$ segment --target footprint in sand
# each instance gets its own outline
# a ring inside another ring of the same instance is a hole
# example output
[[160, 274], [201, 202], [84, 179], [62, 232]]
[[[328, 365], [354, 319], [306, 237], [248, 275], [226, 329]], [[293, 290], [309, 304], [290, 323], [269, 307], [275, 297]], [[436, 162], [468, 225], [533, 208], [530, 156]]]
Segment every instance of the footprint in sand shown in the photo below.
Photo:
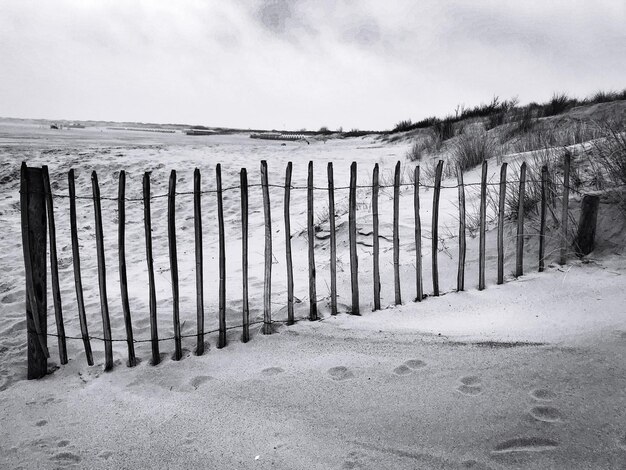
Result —
[[277, 375], [284, 372], [283, 368], [277, 367], [270, 367], [262, 370], [261, 373], [266, 376], [270, 376]]
[[57, 447], [65, 447], [69, 445], [71, 443], [67, 440], [62, 440], [57, 443]]
[[494, 454], [504, 454], [518, 452], [538, 452], [552, 450], [558, 447], [558, 443], [554, 440], [536, 437], [523, 437], [521, 438], [515, 438], [497, 444], [492, 452]]
[[556, 408], [549, 406], [534, 406], [528, 413], [535, 419], [539, 421], [548, 422], [558, 422], [563, 421], [563, 417], [560, 411]]
[[555, 399], [557, 395], [553, 392], [549, 390], [545, 389], [535, 389], [530, 392], [530, 396], [534, 399], [538, 401], [542, 401], [549, 402]]
[[354, 374], [347, 367], [343, 366], [337, 366], [329, 369], [328, 372], [332, 379], [339, 381], [345, 380], [354, 377]]
[[393, 371], [396, 375], [407, 375], [411, 373], [415, 370], [421, 369], [427, 365], [424, 361], [416, 359], [410, 359], [405, 362], [401, 365], [395, 368]]
[[61, 452], [51, 456], [50, 460], [57, 462], [61, 465], [73, 465], [78, 463], [82, 460], [79, 456], [71, 452]]
[[45, 426], [47, 424], [47, 420], [40, 420], [36, 422], [35, 425], [39, 427]]
[[209, 381], [213, 379], [213, 377], [209, 376], [196, 376], [190, 380], [190, 385], [196, 389], [201, 385], [204, 383]]
[[481, 379], [477, 376], [465, 376], [460, 379], [461, 385], [457, 389], [457, 391], [464, 395], [471, 396], [476, 396], [481, 394], [482, 390]]

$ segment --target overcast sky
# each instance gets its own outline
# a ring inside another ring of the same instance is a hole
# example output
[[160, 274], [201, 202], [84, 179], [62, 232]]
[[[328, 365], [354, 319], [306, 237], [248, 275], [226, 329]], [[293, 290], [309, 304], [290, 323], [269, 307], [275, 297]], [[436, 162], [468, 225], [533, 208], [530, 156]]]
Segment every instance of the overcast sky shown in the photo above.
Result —
[[503, 98], [518, 96], [521, 102], [546, 100], [557, 90], [584, 97], [596, 90], [626, 89], [626, 0], [421, 1], [411, 0], [242, 0], [172, 1], [0, 0], [0, 116], [184, 123], [250, 128], [333, 128], [387, 129], [402, 119], [448, 114], [460, 103], [471, 105], [489, 101], [495, 94]]

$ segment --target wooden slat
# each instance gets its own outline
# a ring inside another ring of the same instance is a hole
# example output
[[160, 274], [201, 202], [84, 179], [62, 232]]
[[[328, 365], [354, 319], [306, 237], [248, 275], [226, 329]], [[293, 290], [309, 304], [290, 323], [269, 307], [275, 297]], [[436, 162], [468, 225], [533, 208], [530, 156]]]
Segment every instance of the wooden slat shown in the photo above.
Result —
[[72, 250], [73, 265], [76, 295], [81, 333], [87, 361], [90, 366], [94, 365], [93, 357], [88, 330], [84, 301], [81, 273], [79, 247], [77, 229], [75, 194], [75, 178], [74, 171], [72, 168], [68, 174], [68, 184], [70, 208], [70, 223]]
[[466, 216], [465, 195], [465, 191], [463, 175], [463, 169], [457, 164], [456, 173], [457, 171], [458, 193], [459, 215], [459, 252], [457, 276], [457, 291], [463, 291], [464, 289], [466, 250]]
[[249, 258], [248, 235], [248, 189], [247, 168], [242, 168], [240, 172], [241, 206], [242, 234], [242, 314], [243, 318], [242, 341], [245, 343], [249, 341], [249, 294], [248, 263]]
[[224, 213], [223, 208], [223, 193], [222, 186], [221, 165], [219, 162], [216, 166], [216, 187], [218, 222], [219, 272], [218, 331], [219, 329], [217, 349], [222, 348], [226, 346], [226, 268], [225, 245]]
[[485, 254], [486, 222], [486, 205], [487, 171], [487, 162], [486, 160], [482, 162], [481, 184], [480, 197], [479, 246], [479, 290], [484, 290], [485, 286]]
[[293, 274], [293, 263], [292, 258], [291, 235], [290, 210], [291, 178], [292, 180], [292, 162], [288, 162], [286, 167], [285, 182], [284, 207], [285, 234], [286, 252], [287, 286], [287, 310], [288, 316], [287, 325], [292, 325], [294, 322], [294, 304], [293, 291], [294, 287]]
[[380, 294], [381, 284], [380, 286], [379, 243], [379, 212], [378, 208], [379, 188], [379, 166], [377, 162], [374, 166], [372, 180], [372, 198], [373, 230], [373, 279], [374, 301], [374, 311], [380, 310], [381, 306]]
[[125, 250], [125, 181], [125, 172], [123, 169], [119, 174], [118, 205], [118, 244], [119, 266], [120, 285], [122, 306], [124, 318], [127, 339], [128, 359], [128, 366], [133, 368], [136, 364], [132, 324], [129, 300]]
[[176, 179], [176, 171], [172, 170], [170, 175], [168, 197], [168, 238], [170, 265], [172, 289], [173, 311], [173, 322], [175, 347], [174, 360], [179, 361], [182, 357], [182, 350], [179, 311], [179, 289], [178, 266], [176, 236], [175, 213]]
[[356, 162], [352, 162], [350, 170], [349, 209], [349, 236], [350, 258], [351, 282], [352, 304], [351, 314], [356, 315], [360, 315], [358, 276], [358, 260], [356, 239], [357, 235], [356, 224], [356, 195], [357, 173], [357, 166]]
[[562, 236], [561, 241], [559, 264], [564, 265], [566, 262], [568, 247], [568, 233], [569, 199], [570, 172], [571, 164], [571, 156], [570, 152], [566, 152], [564, 156], [564, 168], [563, 185], [562, 202], [561, 225]]
[[394, 276], [394, 282], [395, 304], [398, 305], [402, 304], [401, 295], [400, 276], [399, 265], [400, 250], [399, 241], [399, 215], [400, 193], [400, 173], [401, 165], [399, 160], [396, 164], [394, 174], [394, 188], [393, 211], [393, 254]]
[[419, 185], [420, 187], [420, 168], [419, 165], [415, 167], [414, 174], [414, 209], [415, 231], [416, 263], [416, 299], [418, 302], [422, 302], [424, 296], [423, 291], [422, 259], [421, 227], [420, 206]]
[[204, 352], [204, 309], [203, 254], [202, 219], [201, 200], [201, 174], [199, 169], [195, 167], [194, 174], [194, 227], [195, 249], [196, 292], [197, 333], [196, 350], [196, 355], [202, 355]]
[[548, 191], [548, 169], [546, 165], [543, 165], [541, 173], [541, 198], [540, 221], [539, 248], [539, 264], [538, 271], [543, 273], [545, 266], [545, 235], [546, 215]]
[[313, 321], [317, 319], [316, 277], [316, 272], [314, 251], [315, 239], [314, 214], [313, 172], [313, 162], [309, 161], [308, 169], [307, 190], [307, 222], [308, 244], [309, 283], [309, 299], [310, 305], [309, 320]]
[[113, 360], [111, 330], [109, 314], [107, 293], [104, 243], [102, 221], [100, 194], [99, 186], [96, 172], [94, 170], [91, 176], [92, 183], [96, 238], [98, 274], [101, 312], [102, 317], [105, 352], [105, 361], [104, 370], [109, 372], [113, 367]]
[[150, 172], [145, 172], [143, 178], [143, 194], [145, 239], [146, 249], [146, 255], [149, 283], [149, 299], [150, 321], [152, 359], [152, 365], [156, 365], [160, 363], [160, 358], [157, 319], [157, 307], [152, 245], [151, 211], [150, 196]]
[[264, 256], [265, 260], [264, 279], [264, 316], [262, 333], [268, 335], [272, 333], [271, 314], [271, 279], [272, 257], [272, 243], [271, 220], [271, 211], [269, 193], [268, 170], [267, 163], [264, 159], [261, 163], [261, 179], [263, 199], [265, 227], [265, 241]]
[[56, 229], [52, 195], [48, 167], [43, 165], [42, 169], [43, 173], [43, 181], [48, 219], [48, 225], [50, 245], [50, 255], [52, 290], [53, 300], [55, 313], [60, 363], [67, 364], [68, 360], [61, 298], [58, 269], [58, 261], [56, 241]]
[[330, 263], [331, 285], [330, 301], [331, 305], [331, 315], [337, 315], [337, 295], [336, 272], [336, 264], [337, 260], [336, 247], [335, 209], [334, 192], [333, 164], [329, 161], [327, 168], [329, 201], [329, 218], [330, 240]]
[[434, 189], [433, 202], [432, 225], [432, 268], [433, 290], [433, 296], [439, 296], [438, 260], [438, 227], [439, 205], [441, 186], [441, 182], [443, 167], [443, 160], [439, 160], [436, 168]]
[[498, 256], [497, 279], [497, 285], [503, 284], [504, 280], [504, 228], [505, 206], [507, 179], [507, 163], [503, 163], [501, 167], [500, 178], [498, 212], [498, 227], [497, 244]]
[[518, 200], [518, 212], [516, 246], [516, 277], [523, 275], [524, 226], [524, 217], [525, 191], [526, 169], [526, 162], [523, 162], [520, 168], [520, 176]]

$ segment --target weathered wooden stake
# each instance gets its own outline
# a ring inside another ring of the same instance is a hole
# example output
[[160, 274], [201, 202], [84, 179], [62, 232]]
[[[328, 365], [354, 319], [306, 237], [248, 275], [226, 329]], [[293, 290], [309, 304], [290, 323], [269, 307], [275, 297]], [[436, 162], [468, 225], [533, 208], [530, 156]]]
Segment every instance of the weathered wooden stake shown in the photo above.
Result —
[[170, 176], [168, 198], [168, 234], [169, 250], [173, 303], [173, 319], [175, 346], [174, 360], [179, 361], [182, 357], [182, 350], [179, 311], [179, 287], [178, 270], [175, 219], [176, 174], [176, 170], [172, 170]]
[[356, 239], [357, 235], [356, 224], [356, 196], [357, 174], [357, 166], [356, 162], [352, 162], [350, 169], [349, 206], [349, 236], [350, 258], [351, 280], [352, 304], [351, 314], [356, 315], [360, 315], [358, 278], [358, 260]]
[[479, 290], [483, 290], [485, 287], [485, 258], [486, 214], [487, 164], [486, 159], [482, 164], [481, 184], [480, 201], [480, 221], [479, 244]]
[[438, 264], [438, 221], [439, 203], [441, 186], [441, 182], [443, 166], [443, 160], [439, 160], [436, 169], [434, 189], [433, 202], [432, 225], [432, 268], [433, 290], [433, 296], [439, 296]]
[[243, 319], [242, 342], [249, 342], [249, 299], [248, 276], [248, 188], [247, 169], [242, 167], [240, 174], [241, 200], [242, 234], [242, 277], [243, 281], [242, 292], [242, 311]]
[[414, 174], [414, 208], [415, 230], [416, 262], [416, 300], [420, 303], [423, 299], [423, 287], [422, 264], [421, 226], [419, 189], [420, 183], [420, 168], [419, 165], [415, 167]]
[[269, 194], [269, 188], [267, 163], [264, 159], [261, 163], [261, 179], [264, 209], [265, 229], [265, 247], [264, 252], [265, 260], [264, 283], [264, 321], [262, 331], [263, 334], [268, 335], [272, 333], [271, 314], [271, 279], [272, 257], [272, 243], [271, 220], [271, 212]]
[[39, 379], [47, 374], [47, 359], [50, 355], [47, 346], [47, 309], [46, 250], [47, 239], [46, 234], [46, 214], [43, 177], [41, 168], [29, 168], [22, 162], [21, 171], [21, 182], [20, 193], [23, 253], [25, 266], [27, 343], [28, 379]]
[[152, 246], [151, 211], [150, 206], [150, 172], [145, 172], [143, 178], [143, 194], [144, 216], [144, 224], [146, 248], [146, 255], [149, 283], [149, 299], [150, 321], [151, 338], [152, 360], [152, 365], [156, 365], [160, 363], [160, 358], [158, 334], [157, 319], [157, 311], [156, 294], [154, 270]]
[[374, 302], [374, 311], [380, 310], [381, 306], [380, 295], [381, 285], [380, 285], [379, 250], [379, 215], [378, 208], [379, 186], [379, 166], [377, 162], [374, 166], [372, 180], [372, 203], [373, 225], [373, 280]]
[[466, 250], [466, 216], [465, 197], [463, 173], [461, 166], [457, 164], [456, 173], [457, 171], [458, 191], [459, 215], [459, 252], [457, 278], [457, 291], [463, 291], [464, 287]]
[[288, 316], [287, 325], [291, 325], [294, 324], [294, 303], [293, 292], [294, 288], [293, 273], [293, 267], [291, 243], [290, 208], [290, 200], [292, 169], [292, 162], [288, 162], [286, 167], [285, 182], [284, 209], [285, 231], [286, 253], [287, 283], [287, 310]]
[[204, 352], [204, 315], [203, 274], [203, 249], [201, 199], [201, 176], [200, 171], [197, 167], [194, 171], [194, 218], [195, 252], [196, 288], [197, 332], [197, 336], [196, 355], [202, 355]]
[[523, 275], [524, 226], [525, 187], [526, 171], [526, 162], [523, 162], [520, 168], [520, 177], [518, 201], [517, 239], [516, 254], [516, 277]]
[[581, 210], [577, 235], [573, 245], [577, 256], [582, 257], [592, 252], [595, 247], [595, 236], [597, 220], [597, 215], [599, 207], [600, 199], [599, 195], [593, 195], [585, 194], [582, 199]]
[[507, 178], [507, 163], [503, 163], [501, 167], [500, 178], [499, 193], [498, 216], [498, 225], [497, 244], [498, 256], [497, 279], [497, 285], [503, 284], [504, 280], [504, 227], [505, 205]]
[[56, 230], [53, 206], [53, 201], [49, 176], [48, 167], [43, 165], [42, 170], [44, 189], [46, 200], [50, 246], [50, 256], [51, 270], [52, 290], [55, 313], [60, 363], [66, 365], [68, 361], [61, 298], [58, 271], [58, 262], [56, 242]]
[[98, 272], [100, 299], [101, 310], [105, 351], [105, 363], [104, 370], [109, 372], [113, 367], [113, 360], [111, 330], [108, 306], [108, 302], [106, 284], [106, 274], [104, 245], [101, 207], [99, 186], [96, 172], [94, 170], [91, 176], [92, 183], [95, 223]]
[[394, 190], [393, 213], [393, 252], [394, 274], [395, 305], [398, 305], [402, 303], [401, 298], [400, 275], [399, 266], [399, 254], [400, 250], [399, 241], [399, 217], [400, 191], [400, 172], [401, 166], [399, 160], [395, 165], [394, 180]]
[[216, 164], [216, 185], [218, 221], [219, 269], [219, 295], [218, 318], [218, 341], [217, 348], [219, 349], [226, 346], [226, 269], [225, 246], [225, 233], [224, 224], [223, 201], [222, 181], [221, 172], [221, 163]]
[[562, 234], [559, 263], [563, 266], [566, 262], [566, 259], [568, 247], [568, 237], [569, 193], [571, 158], [570, 152], [566, 152], [564, 156], [564, 168], [562, 202], [561, 226]]
[[337, 296], [336, 273], [336, 262], [337, 258], [336, 251], [336, 241], [335, 218], [334, 185], [333, 170], [333, 166], [332, 162], [329, 162], [327, 168], [328, 181], [329, 203], [330, 254], [331, 287], [330, 299], [331, 305], [331, 315], [337, 315]]
[[316, 273], [314, 253], [315, 236], [314, 217], [313, 180], [313, 162], [309, 161], [308, 169], [307, 192], [307, 221], [308, 243], [309, 280], [309, 294], [310, 308], [309, 319], [312, 321], [317, 320], [316, 278]]
[[121, 296], [122, 306], [125, 324], [127, 338], [128, 362], [128, 367], [135, 367], [136, 361], [130, 307], [129, 302], [125, 250], [125, 171], [121, 170], [119, 174], [118, 205], [118, 243], [119, 269]]
[[88, 330], [84, 301], [81, 275], [80, 260], [76, 215], [75, 190], [75, 180], [74, 171], [72, 168], [68, 174], [68, 185], [70, 204], [70, 223], [72, 250], [74, 276], [75, 282], [75, 287], [81, 332], [87, 361], [90, 366], [94, 365], [93, 357]]
[[546, 165], [543, 165], [541, 173], [541, 199], [540, 222], [539, 247], [539, 266], [538, 271], [543, 273], [545, 262], [545, 236], [546, 214], [548, 192], [548, 169]]

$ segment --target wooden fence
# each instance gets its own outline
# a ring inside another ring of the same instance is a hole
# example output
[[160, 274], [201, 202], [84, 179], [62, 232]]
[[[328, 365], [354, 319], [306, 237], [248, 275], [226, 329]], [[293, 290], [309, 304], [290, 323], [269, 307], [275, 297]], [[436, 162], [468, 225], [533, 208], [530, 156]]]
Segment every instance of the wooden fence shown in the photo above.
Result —
[[[420, 187], [433, 188], [431, 254], [433, 296], [440, 296], [438, 262], [438, 230], [439, 204], [444, 162], [438, 161], [432, 186], [421, 183], [419, 165], [415, 169], [411, 183], [401, 183], [400, 162], [395, 166], [393, 185], [384, 186], [379, 183], [379, 166], [374, 165], [371, 185], [357, 185], [357, 163], [351, 163], [349, 188], [335, 188], [332, 162], [327, 167], [328, 187], [315, 187], [313, 181], [313, 162], [309, 162], [307, 188], [296, 188], [291, 185], [292, 163], [287, 164], [284, 185], [269, 185], [267, 163], [263, 161], [260, 168], [265, 228], [263, 310], [262, 334], [272, 334], [271, 278], [272, 274], [272, 235], [269, 186], [284, 188], [284, 216], [287, 280], [287, 326], [294, 323], [294, 288], [291, 240], [290, 197], [292, 189], [307, 189], [307, 238], [308, 242], [309, 320], [317, 320], [314, 208], [314, 189], [327, 190], [330, 231], [330, 313], [339, 314], [337, 300], [337, 245], [335, 223], [335, 189], [349, 189], [349, 248], [351, 291], [351, 314], [360, 315], [357, 244], [357, 188], [371, 188], [371, 202], [373, 241], [373, 310], [381, 309], [381, 294], [378, 199], [380, 187], [393, 187], [393, 261], [395, 304], [402, 304], [400, 279], [399, 210], [400, 186], [413, 186], [416, 286], [415, 302], [425, 299], [422, 270], [422, 233], [420, 213]], [[57, 337], [61, 365], [68, 362], [59, 282], [53, 197], [47, 166], [31, 169], [23, 162], [21, 172], [21, 206], [26, 285], [26, 309], [28, 336], [28, 378], [39, 378], [46, 374], [48, 353], [47, 336]], [[134, 347], [137, 342], [151, 342], [153, 365], [160, 362], [159, 336], [157, 330], [157, 310], [152, 239], [150, 173], [145, 173], [143, 179], [143, 204], [151, 338], [137, 341], [133, 336], [126, 270], [125, 235], [126, 174], [122, 170], [119, 175], [118, 210], [118, 247], [120, 290], [128, 353], [128, 366], [137, 364]], [[480, 187], [478, 290], [485, 289], [485, 244], [487, 185], [496, 186], [499, 190], [497, 209], [497, 284], [504, 283], [504, 243], [505, 203], [508, 183], [518, 183], [515, 276], [524, 274], [524, 235], [526, 163], [522, 163], [518, 180], [507, 181], [507, 163], [502, 164], [499, 183], [487, 183], [487, 162], [483, 162], [480, 183], [473, 183]], [[107, 292], [100, 189], [95, 170], [91, 176], [95, 222], [98, 275], [103, 332], [105, 347], [105, 371], [114, 367]], [[169, 180], [167, 226], [173, 307], [175, 361], [182, 357], [179, 299], [178, 263], [175, 218], [176, 172], [172, 171]], [[89, 366], [94, 364], [84, 304], [76, 216], [74, 170], [69, 170], [68, 179], [72, 259], [81, 337]], [[204, 353], [204, 299], [201, 182], [200, 170], [194, 172], [194, 216], [197, 323], [197, 355]], [[219, 270], [218, 349], [226, 346], [226, 264], [221, 165], [216, 165], [216, 187], [219, 245]], [[239, 187], [241, 196], [242, 270], [242, 342], [249, 342], [248, 229], [248, 187], [248, 176], [245, 167], [240, 173]], [[457, 184], [446, 188], [458, 188], [459, 231], [458, 245], [457, 292], [465, 289], [466, 226], [465, 184], [462, 169], [456, 168]], [[564, 161], [564, 179], [562, 187], [562, 202], [560, 264], [565, 264], [568, 251], [568, 212], [570, 157], [566, 153]], [[546, 207], [549, 201], [548, 187], [550, 181], [547, 167], [542, 167], [541, 178], [540, 226], [538, 261], [539, 271], [543, 271], [545, 264]], [[51, 334], [46, 332], [46, 255], [48, 243], [46, 229], [49, 236], [50, 268], [57, 333]]]

